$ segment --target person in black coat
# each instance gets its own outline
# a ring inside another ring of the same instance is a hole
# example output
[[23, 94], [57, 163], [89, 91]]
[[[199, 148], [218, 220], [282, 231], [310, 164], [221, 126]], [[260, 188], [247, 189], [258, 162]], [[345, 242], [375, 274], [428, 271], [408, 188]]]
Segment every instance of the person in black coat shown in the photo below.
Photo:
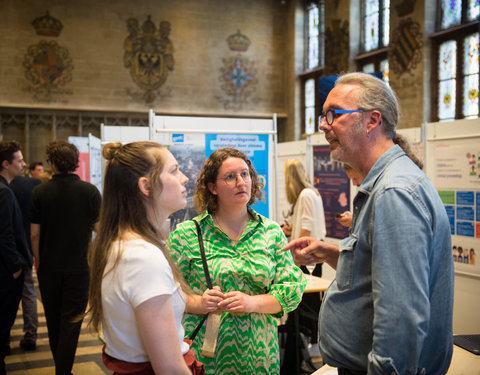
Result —
[[10, 351], [9, 343], [10, 331], [15, 319], [24, 283], [24, 275], [27, 270], [32, 267], [32, 257], [29, 251], [22, 220], [22, 214], [14, 194], [9, 185], [13, 179], [21, 174], [25, 165], [19, 144], [13, 140], [8, 142], [0, 142], [0, 302], [0, 375], [6, 374], [4, 358]]
[[[25, 350], [36, 350], [36, 344], [38, 323], [37, 302], [37, 297], [34, 284], [31, 266], [25, 273], [25, 277], [24, 286], [21, 297], [23, 314], [23, 324], [24, 336], [20, 342], [20, 347]], [[41, 183], [40, 179], [20, 176], [14, 178], [10, 185], [10, 187], [14, 192], [21, 210], [23, 219], [23, 224], [30, 254], [32, 256], [30, 236], [30, 229], [29, 206], [31, 193], [35, 187]]]

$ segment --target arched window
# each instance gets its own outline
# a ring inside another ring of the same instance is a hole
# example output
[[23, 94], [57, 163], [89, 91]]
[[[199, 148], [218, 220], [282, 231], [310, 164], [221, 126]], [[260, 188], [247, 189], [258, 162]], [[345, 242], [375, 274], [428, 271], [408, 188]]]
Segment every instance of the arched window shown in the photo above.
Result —
[[322, 75], [324, 63], [324, 0], [308, 1], [305, 8], [305, 25], [304, 38], [305, 42], [304, 67], [304, 71], [299, 75], [302, 87], [302, 133], [307, 134], [313, 134], [316, 130], [316, 120], [320, 114], [320, 110], [318, 107], [318, 78]]
[[386, 81], [388, 82], [389, 68], [387, 55], [390, 38], [390, 29], [389, 25], [390, 19], [390, 0], [361, 0], [361, 40], [360, 53], [355, 59], [359, 70], [370, 73], [373, 72], [382, 72]]
[[433, 73], [432, 80], [432, 121], [440, 121], [479, 117], [479, 102], [478, 98], [479, 92], [479, 34], [480, 2], [476, 0], [438, 0], [438, 8], [437, 31], [431, 35], [433, 59], [432, 68]]

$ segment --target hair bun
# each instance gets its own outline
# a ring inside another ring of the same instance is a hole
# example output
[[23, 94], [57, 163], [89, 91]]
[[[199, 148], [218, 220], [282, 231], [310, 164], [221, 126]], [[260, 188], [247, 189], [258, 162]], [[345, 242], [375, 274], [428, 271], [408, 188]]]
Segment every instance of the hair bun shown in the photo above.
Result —
[[117, 154], [120, 150], [122, 146], [122, 142], [112, 142], [114, 143], [109, 143], [104, 146], [102, 152], [103, 157], [108, 161], [112, 160]]

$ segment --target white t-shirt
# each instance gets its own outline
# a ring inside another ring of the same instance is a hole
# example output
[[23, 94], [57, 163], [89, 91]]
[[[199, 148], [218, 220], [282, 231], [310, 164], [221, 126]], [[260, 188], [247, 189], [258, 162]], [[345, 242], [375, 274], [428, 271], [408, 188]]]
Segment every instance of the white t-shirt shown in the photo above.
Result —
[[297, 199], [292, 217], [292, 231], [290, 239], [293, 240], [299, 237], [302, 229], [309, 230], [310, 232], [310, 236], [319, 239], [324, 239], [326, 236], [326, 226], [322, 197], [310, 188], [304, 188], [301, 192]]
[[[112, 245], [112, 251], [107, 263], [102, 284], [102, 303], [103, 311], [102, 324], [103, 332], [106, 343], [106, 353], [115, 358], [129, 362], [144, 362], [149, 361], [146, 350], [141, 340], [138, 329], [134, 310], [139, 304], [151, 298], [161, 295], [171, 295], [179, 341], [182, 353], [185, 354], [189, 349], [188, 344], [183, 342], [184, 330], [181, 323], [185, 307], [185, 296], [179, 284], [174, 282], [172, 271], [162, 251], [152, 244], [141, 239], [135, 239], [121, 242], [116, 241]], [[119, 251], [120, 259], [115, 269], [107, 273], [112, 267]]]

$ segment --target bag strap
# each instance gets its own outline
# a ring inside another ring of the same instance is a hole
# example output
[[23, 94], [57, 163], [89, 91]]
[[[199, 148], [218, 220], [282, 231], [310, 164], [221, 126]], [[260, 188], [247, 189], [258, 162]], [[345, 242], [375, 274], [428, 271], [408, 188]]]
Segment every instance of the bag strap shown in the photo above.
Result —
[[208, 288], [213, 290], [213, 288], [210, 276], [206, 259], [203, 240], [201, 230], [199, 224], [196, 220], [193, 220], [194, 224], [195, 223], [199, 244], [202, 260], [205, 275]]
[[[202, 260], [207, 285], [209, 289], [213, 289], [211, 280], [206, 259], [203, 241], [201, 230], [199, 225], [197, 221], [193, 220], [196, 227], [197, 234]], [[205, 314], [200, 322], [190, 336], [188, 340], [194, 340], [207, 318], [208, 314]]]

